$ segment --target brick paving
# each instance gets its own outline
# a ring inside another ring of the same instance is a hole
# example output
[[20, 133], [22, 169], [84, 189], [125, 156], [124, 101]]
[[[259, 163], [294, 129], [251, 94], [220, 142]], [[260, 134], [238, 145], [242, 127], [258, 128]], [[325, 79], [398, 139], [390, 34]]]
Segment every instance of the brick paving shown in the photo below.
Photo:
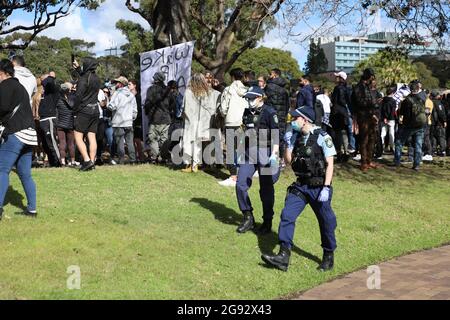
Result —
[[293, 299], [298, 300], [390, 300], [423, 300], [450, 300], [450, 244], [439, 248], [418, 252], [378, 264], [381, 282], [379, 288], [368, 289], [368, 281], [371, 287], [376, 287], [376, 282], [373, 273], [368, 273], [367, 269], [357, 271], [343, 277], [321, 285], [305, 292]]

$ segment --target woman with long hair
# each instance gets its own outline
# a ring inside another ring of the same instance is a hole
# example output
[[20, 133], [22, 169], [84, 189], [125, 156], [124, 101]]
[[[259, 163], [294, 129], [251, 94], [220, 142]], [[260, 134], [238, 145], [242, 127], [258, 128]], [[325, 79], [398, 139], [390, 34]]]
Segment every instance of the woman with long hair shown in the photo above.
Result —
[[0, 60], [0, 122], [2, 125], [2, 131], [0, 135], [0, 219], [2, 218], [4, 202], [9, 185], [9, 175], [14, 165], [25, 191], [28, 202], [24, 215], [36, 217], [36, 186], [31, 174], [33, 146], [37, 146], [37, 138], [29, 96], [26, 90], [15, 77], [14, 65], [7, 59]]
[[192, 76], [189, 86], [185, 91], [184, 104], [184, 117], [183, 152], [183, 159], [186, 166], [182, 171], [189, 173], [198, 171], [198, 167], [202, 162], [202, 146], [203, 142], [211, 140], [210, 133], [211, 123], [211, 119], [215, 112], [220, 93], [209, 86], [207, 80], [203, 74], [197, 73]]

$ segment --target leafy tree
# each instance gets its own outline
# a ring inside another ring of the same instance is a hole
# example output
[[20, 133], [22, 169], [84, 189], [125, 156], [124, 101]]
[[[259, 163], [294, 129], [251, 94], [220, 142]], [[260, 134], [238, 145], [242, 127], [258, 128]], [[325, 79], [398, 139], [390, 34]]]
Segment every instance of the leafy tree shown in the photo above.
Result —
[[433, 76], [439, 79], [439, 86], [443, 88], [450, 79], [450, 61], [446, 55], [435, 56], [425, 55], [427, 56], [422, 56], [416, 59], [415, 58], [415, 62], [423, 62], [432, 73]]
[[[4, 36], [12, 34], [16, 32], [30, 32], [27, 37], [22, 37], [21, 42], [9, 42], [4, 39], [0, 39], [0, 49], [6, 50], [19, 49], [25, 49], [33, 40], [38, 34], [48, 28], [56, 25], [57, 20], [69, 14], [71, 9], [75, 6], [86, 7], [84, 8], [94, 9], [98, 7], [100, 1], [94, 0], [40, 0], [9, 0], [0, 2], [0, 36]], [[26, 12], [35, 14], [32, 21], [26, 24], [11, 26], [9, 19], [16, 12]]]
[[317, 43], [311, 41], [308, 54], [306, 63], [305, 64], [305, 68], [304, 70], [306, 74], [310, 74], [310, 73], [314, 74], [323, 72], [327, 71], [328, 63], [328, 61], [325, 55], [323, 48], [321, 48], [319, 44], [315, 44]]
[[284, 0], [191, 0], [139, 0], [137, 6], [130, 0], [126, 0], [125, 3], [129, 10], [139, 14], [148, 22], [153, 31], [154, 48], [158, 48], [170, 45], [172, 39], [173, 44], [196, 40], [196, 47], [194, 51], [194, 57], [204, 68], [213, 71], [219, 79], [223, 79], [225, 73], [247, 49], [254, 48], [267, 30], [273, 26], [273, 15], [279, 11]]
[[416, 68], [416, 69], [418, 76], [422, 83], [422, 86], [427, 89], [435, 89], [439, 88], [439, 79], [438, 79], [432, 75], [432, 73], [423, 62], [417, 62], [413, 64]]
[[353, 74], [357, 80], [365, 68], [370, 68], [374, 69], [376, 76], [378, 85], [380, 88], [389, 86], [394, 83], [408, 83], [413, 80], [418, 78], [417, 69], [410, 61], [404, 50], [394, 49], [388, 47], [388, 48], [379, 51], [375, 54], [357, 64], [357, 65]]
[[262, 47], [248, 50], [240, 56], [240, 57], [232, 67], [235, 68], [239, 67], [245, 70], [252, 70], [259, 76], [265, 76], [269, 75], [271, 69], [276, 68], [280, 69], [283, 73], [283, 76], [289, 79], [297, 79], [302, 75], [297, 60], [293, 58], [291, 52], [278, 49]]
[[111, 80], [116, 78], [120, 76], [124, 76], [130, 79], [139, 79], [139, 64], [137, 64], [132, 60], [131, 60], [126, 57], [108, 56], [98, 57], [99, 67], [96, 72], [102, 80], [106, 81]]
[[[25, 59], [28, 68], [32, 71], [35, 76], [39, 76], [53, 70], [62, 81], [71, 80], [73, 77], [71, 73], [71, 55], [73, 54], [80, 59], [87, 56], [92, 56], [92, 52], [88, 51], [96, 45], [92, 42], [86, 42], [80, 39], [76, 39], [64, 38], [57, 40], [43, 36], [41, 37], [36, 37], [22, 53]], [[4, 40], [10, 43], [14, 43], [23, 39], [29, 38], [29, 34], [16, 33], [6, 37]]]

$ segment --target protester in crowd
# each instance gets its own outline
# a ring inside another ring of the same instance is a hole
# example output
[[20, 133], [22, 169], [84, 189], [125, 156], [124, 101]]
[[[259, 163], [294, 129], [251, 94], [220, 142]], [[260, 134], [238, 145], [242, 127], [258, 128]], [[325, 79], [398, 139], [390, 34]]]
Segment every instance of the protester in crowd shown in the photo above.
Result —
[[[286, 130], [287, 122], [287, 117], [290, 107], [290, 100], [289, 93], [286, 87], [288, 83], [286, 80], [281, 77], [281, 70], [274, 68], [276, 69], [271, 70], [269, 79], [264, 90], [267, 97], [266, 104], [274, 107], [277, 112], [277, 117], [279, 122], [278, 126], [279, 132], [279, 136], [273, 138], [278, 139], [280, 148], [280, 153], [284, 153], [284, 142], [279, 140], [282, 140]], [[284, 165], [284, 162], [281, 163]]]
[[432, 114], [434, 105], [433, 102], [430, 98], [430, 96], [431, 92], [429, 90], [425, 90], [426, 96], [425, 106], [426, 124], [424, 130], [424, 136], [423, 147], [422, 149], [423, 155], [422, 159], [425, 161], [431, 161], [433, 160], [432, 156], [433, 152], [432, 143], [432, 134], [431, 130], [432, 124]]
[[336, 74], [336, 85], [333, 91], [331, 99], [333, 107], [330, 117], [330, 122], [332, 129], [330, 133], [336, 145], [337, 157], [338, 162], [345, 162], [349, 160], [348, 139], [347, 130], [349, 123], [349, 118], [348, 107], [349, 101], [347, 91], [347, 76], [343, 71]]
[[[99, 119], [98, 96], [101, 85], [100, 81], [96, 73], [98, 63], [95, 58], [88, 57], [83, 59], [83, 68], [80, 67], [77, 61], [74, 61], [74, 68], [80, 77], [77, 83], [77, 88], [75, 96], [74, 113], [75, 141], [83, 162], [79, 171], [89, 171], [95, 168], [95, 164], [97, 152], [97, 141], [96, 136]], [[89, 145], [89, 154], [84, 139], [86, 135]]]
[[15, 74], [15, 79], [16, 77], [23, 86], [24, 86], [28, 93], [30, 100], [30, 105], [32, 105], [32, 98], [37, 92], [37, 82], [35, 77], [28, 68], [26, 68], [25, 60], [23, 56], [15, 55], [11, 60], [14, 66]]
[[265, 90], [267, 84], [268, 78], [265, 76], [259, 76], [257, 80], [258, 80], [258, 85], [261, 89]]
[[40, 127], [39, 114], [39, 108], [44, 92], [41, 79], [40, 77], [36, 79], [37, 85], [37, 89], [36, 93], [32, 96], [32, 112], [38, 139], [38, 145], [33, 148], [33, 165], [37, 167], [43, 165], [45, 156], [41, 138], [45, 136], [44, 135]]
[[310, 203], [319, 223], [323, 252], [323, 259], [318, 268], [321, 271], [327, 271], [332, 269], [334, 265], [334, 253], [336, 246], [335, 230], [337, 225], [336, 216], [331, 206], [333, 193], [332, 182], [334, 166], [334, 156], [336, 152], [331, 138], [319, 127], [314, 125], [315, 111], [310, 107], [304, 107], [290, 112], [293, 118], [292, 123], [293, 131], [289, 131], [285, 136], [287, 147], [285, 155], [286, 163], [292, 164], [292, 168], [297, 177], [297, 181], [290, 186], [285, 201], [285, 206], [282, 212], [279, 230], [279, 237], [280, 249], [278, 254], [263, 254], [261, 257], [263, 261], [272, 266], [284, 271], [288, 270], [293, 241], [296, 220], [303, 211], [306, 205]]
[[[76, 166], [77, 164], [75, 160], [75, 149], [74, 126], [74, 119], [73, 112], [74, 98], [72, 91], [73, 86], [69, 81], [61, 85], [61, 94], [57, 104], [57, 119], [56, 124], [59, 143], [59, 149], [61, 157], [61, 165], [64, 166], [68, 165], [72, 166]], [[66, 164], [67, 156], [66, 149], [69, 149], [70, 161]]]
[[363, 71], [363, 74], [358, 84], [355, 86], [351, 97], [354, 121], [357, 123], [359, 132], [359, 145], [361, 156], [361, 164], [360, 168], [364, 172], [371, 168], [376, 168], [379, 166], [372, 162], [374, 148], [376, 140], [376, 127], [378, 124], [378, 119], [375, 114], [376, 110], [376, 102], [371, 92], [370, 87], [371, 82], [375, 79], [375, 72], [369, 68]]
[[322, 109], [323, 115], [322, 122], [325, 126], [329, 124], [331, 109], [332, 102], [331, 101], [329, 91], [326, 87], [317, 95], [316, 99], [320, 101], [322, 105]]
[[387, 88], [386, 95], [383, 99], [381, 106], [381, 110], [380, 114], [381, 114], [380, 122], [382, 123], [381, 136], [383, 146], [386, 146], [387, 144], [386, 138], [388, 138], [389, 146], [390, 146], [390, 150], [393, 154], [395, 147], [395, 137], [396, 115], [396, 102], [393, 97], [396, 91], [396, 86], [392, 86]]
[[309, 75], [305, 75], [300, 78], [300, 88], [299, 92], [297, 96], [297, 108], [299, 108], [303, 106], [307, 106], [311, 108], [314, 108], [314, 90], [312, 85], [311, 84], [311, 78]]
[[[248, 104], [244, 97], [248, 89], [242, 82], [244, 75], [242, 68], [237, 68], [230, 71], [230, 75], [233, 83], [225, 89], [221, 96], [219, 110], [222, 116], [225, 117], [225, 134], [227, 150], [227, 154], [230, 153], [234, 154], [237, 146], [237, 138], [236, 131], [241, 128], [244, 111], [248, 106]], [[228, 164], [228, 168], [230, 172], [230, 177], [223, 181], [219, 182], [220, 185], [225, 186], [235, 186], [237, 179], [237, 168], [236, 157], [234, 157], [234, 164]]]
[[401, 102], [399, 110], [399, 118], [400, 125], [396, 139], [395, 148], [395, 153], [394, 162], [397, 167], [400, 166], [403, 146], [411, 136], [413, 140], [414, 151], [413, 170], [419, 171], [419, 167], [422, 160], [422, 147], [424, 135], [424, 129], [427, 121], [425, 111], [425, 106], [426, 96], [425, 92], [421, 91], [419, 81], [413, 81], [410, 85], [411, 94], [409, 95]]
[[41, 77], [42, 83], [44, 90], [44, 96], [40, 103], [39, 110], [40, 127], [43, 135], [41, 138], [42, 140], [44, 150], [47, 155], [50, 167], [60, 167], [60, 154], [57, 140], [56, 117], [56, 106], [58, 102], [60, 94], [59, 89], [56, 83], [56, 75], [53, 71], [48, 74], [46, 74]]
[[373, 98], [375, 102], [375, 109], [374, 113], [377, 120], [377, 124], [375, 127], [376, 137], [374, 151], [374, 158], [381, 160], [382, 158], [384, 148], [382, 143], [381, 134], [382, 121], [380, 121], [381, 115], [381, 105], [383, 100], [383, 96], [382, 92], [378, 90], [376, 78], [371, 82], [370, 87]]
[[105, 116], [104, 111], [109, 103], [108, 98], [105, 93], [101, 88], [98, 93], [98, 97], [97, 98], [98, 102], [99, 118], [96, 135], [97, 145], [97, 153], [96, 158], [95, 165], [99, 165], [99, 166], [104, 164], [103, 157], [103, 152], [105, 151], [105, 147], [106, 143], [105, 144], [106, 137], [105, 133], [106, 129], [106, 122], [104, 118]]
[[169, 132], [169, 136], [170, 144], [169, 151], [172, 152], [173, 148], [181, 142], [181, 136], [178, 136], [178, 140], [173, 136], [177, 130], [183, 130], [183, 101], [184, 97], [179, 91], [177, 82], [174, 80], [168, 82], [169, 95], [171, 96], [170, 101], [175, 104], [175, 109], [174, 107], [175, 112], [170, 128]]
[[138, 162], [144, 162], [146, 159], [144, 152], [143, 143], [143, 139], [142, 116], [142, 102], [139, 90], [139, 86], [137, 80], [131, 79], [128, 84], [128, 87], [131, 93], [135, 96], [137, 107], [137, 116], [133, 123], [134, 139], [134, 145]]
[[258, 86], [259, 84], [258, 80], [256, 79], [256, 75], [254, 71], [250, 70], [245, 70], [244, 73], [243, 81], [242, 81], [245, 86], [249, 88], [253, 86]]
[[269, 234], [272, 229], [272, 222], [274, 214], [274, 207], [275, 199], [274, 184], [278, 181], [280, 173], [279, 156], [279, 146], [278, 137], [273, 137], [273, 134], [278, 131], [280, 122], [279, 122], [276, 109], [272, 106], [265, 103], [266, 96], [264, 91], [258, 86], [252, 86], [244, 97], [247, 99], [249, 107], [245, 109], [242, 121], [246, 131], [241, 134], [241, 140], [245, 143], [244, 148], [238, 148], [239, 165], [238, 176], [236, 186], [236, 193], [239, 207], [243, 215], [243, 219], [236, 231], [239, 233], [244, 233], [254, 228], [255, 222], [252, 204], [248, 192], [252, 184], [252, 178], [255, 172], [258, 172], [259, 176], [260, 191], [259, 192], [263, 210], [263, 223], [260, 227], [257, 232], [261, 235]]
[[215, 90], [210, 87], [204, 75], [196, 72], [192, 77], [189, 85], [186, 90], [183, 104], [184, 116], [183, 149], [183, 160], [186, 167], [181, 171], [188, 173], [197, 172], [203, 159], [202, 154], [202, 148], [203, 142], [211, 141], [210, 130], [212, 117], [215, 113], [220, 96], [220, 92]]
[[205, 71], [204, 73], [205, 79], [206, 79], [209, 86], [213, 89], [217, 91], [222, 92], [223, 90], [226, 86], [217, 79], [215, 77], [212, 71]]
[[122, 76], [113, 81], [116, 87], [116, 89], [107, 107], [112, 113], [112, 124], [115, 142], [119, 159], [119, 164], [125, 164], [125, 141], [128, 148], [128, 153], [131, 165], [136, 163], [136, 156], [134, 144], [133, 121], [137, 118], [138, 112], [136, 99], [134, 94], [130, 90], [128, 86], [128, 80]]
[[105, 149], [109, 153], [110, 159], [110, 164], [115, 165], [117, 164], [114, 158], [116, 156], [114, 138], [113, 130], [112, 125], [112, 113], [107, 107], [110, 101], [111, 97], [111, 92], [107, 84], [102, 89], [104, 96], [106, 99], [106, 103], [103, 109], [103, 116], [104, 132], [106, 143]]
[[150, 143], [150, 159], [152, 163], [163, 163], [167, 161], [167, 152], [169, 141], [169, 130], [172, 120], [171, 116], [175, 111], [170, 109], [174, 104], [169, 102], [171, 98], [169, 94], [170, 91], [164, 83], [166, 79], [164, 73], [158, 72], [153, 75], [153, 85], [148, 89], [144, 106], [149, 122], [149, 131], [148, 136]]
[[447, 144], [446, 137], [446, 129], [448, 124], [446, 111], [438, 91], [434, 91], [431, 93], [431, 97], [433, 105], [432, 111], [431, 122], [431, 137], [432, 153], [442, 157], [446, 155]]
[[28, 204], [24, 214], [33, 217], [37, 217], [36, 186], [31, 174], [33, 146], [37, 146], [37, 134], [34, 128], [34, 122], [28, 93], [25, 87], [14, 77], [15, 73], [13, 64], [7, 59], [0, 60], [0, 123], [3, 128], [0, 132], [0, 221], [2, 218], [5, 199], [9, 186], [9, 175], [14, 166], [20, 179], [26, 194]]

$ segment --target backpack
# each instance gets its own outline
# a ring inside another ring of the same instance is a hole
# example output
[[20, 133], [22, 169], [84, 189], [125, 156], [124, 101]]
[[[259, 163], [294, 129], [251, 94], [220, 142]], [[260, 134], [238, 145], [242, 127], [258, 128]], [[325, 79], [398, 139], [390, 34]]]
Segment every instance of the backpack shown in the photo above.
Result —
[[425, 112], [425, 102], [419, 97], [415, 95], [410, 95], [406, 98], [410, 102], [411, 108], [411, 119], [410, 117], [412, 127], [424, 127], [427, 123], [427, 118]]

